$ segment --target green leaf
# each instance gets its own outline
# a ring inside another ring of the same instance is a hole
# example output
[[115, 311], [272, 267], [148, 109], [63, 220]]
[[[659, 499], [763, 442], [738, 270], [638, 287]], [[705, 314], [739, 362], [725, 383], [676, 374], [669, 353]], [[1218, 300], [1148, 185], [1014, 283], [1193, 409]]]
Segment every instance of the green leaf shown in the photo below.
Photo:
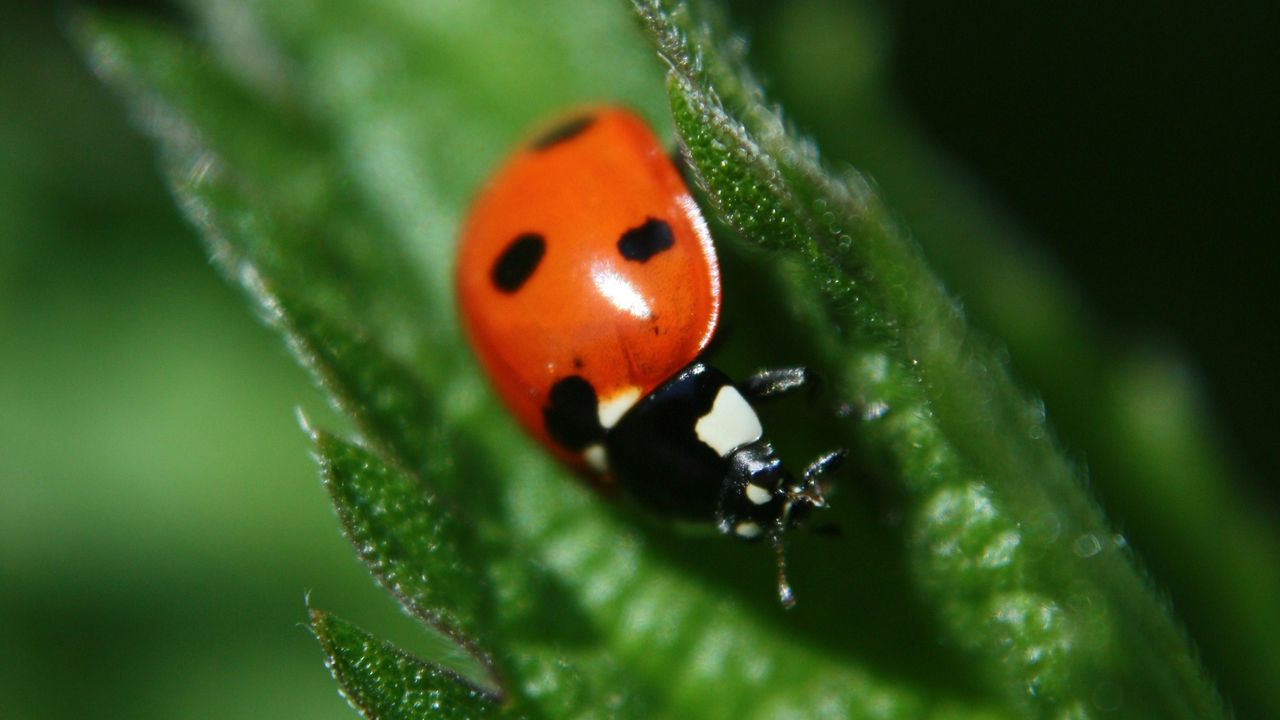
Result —
[[1029, 237], [935, 146], [897, 95], [902, 90], [890, 75], [887, 48], [899, 31], [886, 32], [885, 18], [874, 5], [857, 2], [796, 3], [751, 13], [771, 24], [745, 32], [760, 37], [758, 57], [775, 63], [773, 87], [792, 113], [822, 137], [827, 157], [854, 159], [922, 245], [932, 267], [964, 305], [973, 326], [997, 339], [1007, 350], [1018, 377], [1042, 396], [1060, 436], [1075, 455], [1088, 458], [1090, 487], [1160, 582], [1241, 718], [1280, 715], [1280, 690], [1272, 670], [1280, 664], [1280, 624], [1271, 610], [1280, 594], [1280, 536], [1249, 490], [1252, 483], [1225, 440], [1214, 400], [1203, 393], [1204, 380], [1176, 352], [1178, 341], [1153, 343], [1146, 333], [1098, 317], [1051, 259], [1043, 256], [1038, 238]]
[[[440, 507], [440, 502], [420, 490], [422, 485], [383, 464], [373, 453], [321, 431], [311, 432], [325, 482], [347, 534], [361, 558], [381, 584], [415, 616], [462, 645], [489, 671], [489, 662], [474, 642], [491, 635], [491, 596], [487, 584], [474, 568], [479, 567], [471, 540], [455, 518]], [[493, 677], [482, 679], [493, 686]]]
[[[938, 660], [907, 666], [898, 644], [904, 635], [875, 620], [879, 611], [901, 605], [902, 579], [891, 564], [870, 559], [868, 578], [891, 591], [847, 603], [834, 592], [825, 600], [814, 560], [794, 555], [796, 579], [810, 578], [800, 597], [811, 609], [787, 616], [772, 598], [770, 556], [710, 536], [684, 536], [637, 513], [600, 503], [522, 437], [489, 396], [458, 338], [445, 276], [456, 219], [469, 188], [539, 108], [524, 107], [502, 128], [468, 86], [444, 85], [439, 68], [466, 67], [504, 53], [482, 43], [524, 42], [500, 30], [458, 46], [433, 15], [372, 24], [377, 37], [350, 36], [357, 23], [340, 6], [284, 21], [275, 8], [239, 16], [234, 31], [274, 43], [220, 60], [147, 23], [97, 18], [81, 27], [99, 69], [125, 90], [161, 147], [176, 193], [227, 273], [247, 290], [340, 407], [349, 412], [372, 454], [404, 476], [387, 485], [382, 503], [359, 493], [339, 497], [340, 514], [351, 518], [366, 509], [368, 531], [378, 545], [398, 551], [376, 554], [381, 577], [427, 577], [454, 558], [422, 568], [427, 543], [404, 523], [378, 515], [384, 507], [412, 508], [423, 491], [476, 531], [480, 575], [493, 589], [492, 646], [468, 644], [489, 656], [516, 706], [554, 717], [607, 708], [610, 716], [774, 716], [781, 711], [846, 714], [865, 707], [887, 716], [982, 714], [961, 673], [936, 682]], [[644, 63], [657, 98], [661, 78], [640, 52], [640, 38], [618, 10], [596, 15], [576, 8], [598, 35], [572, 33], [582, 52], [609, 36], [621, 46], [620, 57], [565, 71], [556, 82], [588, 97], [613, 84], [620, 69]], [[404, 57], [404, 75], [383, 72], [378, 83], [353, 83], [349, 76], [391, 52]], [[401, 583], [399, 596], [412, 612], [441, 620], [430, 588]], [[429, 87], [457, 113], [447, 127], [417, 112], [425, 101], [410, 88]], [[890, 536], [873, 529], [850, 534], [844, 547], [866, 538], [873, 546], [893, 547]], [[477, 137], [490, 141], [462, 167], [446, 146], [477, 146]], [[483, 610], [464, 607], [448, 624], [465, 634]], [[277, 58], [290, 56], [292, 64], [245, 68], [247, 58]], [[926, 623], [915, 623], [905, 636], [927, 645]], [[553, 13], [538, 21], [553, 36], [560, 24]], [[442, 144], [423, 148], [408, 138], [430, 138]], [[870, 607], [857, 624], [841, 620]], [[896, 670], [877, 674], [880, 660]], [[834, 578], [837, 589], [854, 579]], [[521, 55], [526, 67], [539, 55]]]
[[329, 668], [348, 702], [367, 719], [382, 720], [432, 717], [442, 719], [486, 717], [496, 715], [497, 706], [492, 697], [454, 674], [435, 666], [424, 663], [387, 642], [380, 641], [346, 621], [319, 610], [311, 610], [310, 628], [320, 641]]
[[868, 421], [856, 433], [904, 498], [911, 554], [920, 589], [934, 604], [952, 641], [973, 654], [1014, 705], [1037, 715], [1081, 715], [1119, 703], [1130, 713], [1163, 717], [1225, 717], [1224, 707], [1168, 609], [1089, 496], [1078, 471], [1055, 444], [1040, 407], [1015, 386], [1001, 360], [967, 329], [962, 312], [925, 265], [917, 248], [889, 217], [870, 185], [859, 177], [833, 178], [822, 166], [813, 147], [793, 137], [734, 58], [721, 55], [714, 30], [691, 19], [688, 9], [657, 2], [636, 2], [671, 70], [669, 86], [678, 130], [710, 200], [744, 238], [800, 259], [821, 292], [826, 316], [814, 320], [816, 333], [847, 341], [822, 348], [827, 365]]
[[[679, 133], [719, 218], [752, 242], [722, 238], [727, 317], [751, 318], [751, 331], [728, 338], [720, 360], [733, 370], [763, 361], [814, 361], [833, 381], [844, 419], [770, 412], [770, 426], [790, 459], [848, 442], [861, 450], [860, 473], [874, 473], [893, 492], [885, 499], [846, 479], [830, 514], [845, 531], [841, 540], [795, 537], [790, 560], [801, 606], [785, 614], [773, 599], [769, 553], [659, 523], [630, 507], [600, 502], [523, 436], [493, 399], [457, 331], [450, 282], [454, 237], [467, 200], [497, 159], [533, 120], [564, 105], [607, 98], [631, 104], [664, 129], [662, 70], [620, 6], [564, 0], [545, 2], [232, 2], [192, 4], [201, 44], [144, 21], [91, 17], [78, 27], [96, 65], [125, 95], [157, 141], [176, 195], [228, 277], [241, 285], [357, 430], [354, 442], [316, 432], [316, 449], [340, 518], [367, 566], [407, 610], [462, 645], [485, 666], [467, 673], [484, 687], [501, 684], [510, 713], [546, 717], [1008, 717], [1026, 714], [1086, 714], [1118, 701], [1135, 713], [1218, 712], [1221, 707], [1172, 622], [1052, 441], [1041, 409], [1009, 381], [1005, 367], [977, 337], [865, 180], [827, 174], [811, 147], [792, 138], [728, 48], [686, 14], [643, 2], [640, 11], [673, 69], [667, 83]], [[347, 693], [393, 701], [410, 667], [435, 667], [346, 631]], [[894, 505], [906, 516], [901, 528], [881, 521]]]

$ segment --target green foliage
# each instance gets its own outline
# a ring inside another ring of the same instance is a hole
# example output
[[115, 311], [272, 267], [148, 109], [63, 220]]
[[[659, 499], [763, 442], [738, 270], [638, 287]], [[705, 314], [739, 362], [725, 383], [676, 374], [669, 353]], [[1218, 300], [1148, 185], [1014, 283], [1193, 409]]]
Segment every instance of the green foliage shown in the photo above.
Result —
[[910, 551], [921, 589], [930, 594], [956, 644], [987, 656], [986, 672], [1025, 713], [1085, 715], [1116, 701], [1139, 714], [1164, 717], [1219, 717], [1226, 712], [1172, 617], [1087, 494], [1081, 477], [1055, 445], [1041, 408], [1017, 389], [996, 355], [968, 331], [962, 314], [923, 262], [917, 248], [889, 218], [869, 185], [856, 175], [836, 180], [823, 170], [813, 148], [796, 140], [767, 106], [753, 80], [733, 57], [722, 56], [712, 31], [656, 1], [637, 3], [672, 68], [670, 86], [676, 123], [713, 202], [744, 235], [802, 256], [814, 284], [824, 290], [828, 336], [842, 336], [852, 342], [827, 352], [829, 366], [870, 420], [861, 432], [905, 498]]
[[[890, 491], [876, 498], [848, 480], [831, 514], [846, 531], [842, 540], [796, 537], [792, 555], [800, 608], [785, 614], [773, 600], [768, 553], [717, 538], [675, 531], [629, 508], [599, 502], [524, 438], [488, 394], [458, 333], [449, 281], [454, 232], [469, 195], [530, 119], [564, 104], [608, 98], [635, 106], [663, 125], [662, 67], [622, 11], [563, 1], [522, 5], [479, 2], [291, 2], [191, 4], [207, 42], [198, 46], [170, 28], [132, 19], [88, 16], [77, 27], [96, 67], [126, 94], [155, 138], [176, 196], [226, 275], [241, 285], [356, 428], [355, 441], [311, 429], [315, 450], [344, 530], [374, 575], [409, 613], [435, 630], [446, 649], [419, 660], [321, 611], [311, 621], [345, 696], [368, 717], [460, 717], [501, 713], [541, 717], [1085, 717], [1119, 708], [1136, 717], [1222, 717], [1225, 710], [1172, 617], [1054, 440], [1041, 407], [1015, 385], [1001, 359], [977, 335], [868, 183], [856, 174], [832, 175], [766, 103], [732, 46], [684, 7], [638, 1], [637, 13], [669, 66], [666, 88], [676, 131], [723, 232], [726, 268], [771, 291], [767, 299], [743, 300], [762, 336], [729, 344], [727, 363], [742, 362], [751, 343], [778, 345], [823, 369], [844, 416], [820, 429], [779, 423], [788, 444], [803, 451], [844, 443], [859, 450], [858, 470]], [[903, 515], [901, 527], [882, 522], [879, 503]]]
[[[1280, 713], [1280, 687], [1274, 670], [1280, 663], [1280, 546], [1273, 513], [1242, 489], [1250, 483], [1232, 450], [1239, 438], [1225, 438], [1214, 406], [1223, 399], [1204, 397], [1206, 380], [1184, 365], [1175, 345], [1127, 327], [1121, 336], [1103, 322], [1040, 249], [1038, 239], [1019, 234], [1017, 223], [975, 188], [945, 155], [928, 143], [890, 82], [886, 35], [902, 46], [919, 44], [901, 36], [914, 28], [910, 23], [886, 32], [876, 3], [829, 3], [800, 1], [763, 14], [770, 30], [756, 29], [754, 59], [776, 73], [771, 88], [789, 110], [822, 138], [826, 156], [853, 160], [906, 225], [953, 296], [962, 298], [971, 326], [994, 337], [1011, 358], [1018, 377], [1043, 398], [1054, 426], [1074, 457], [1087, 457], [1091, 489], [1168, 594], [1240, 717], [1269, 717]], [[1154, 284], [1168, 278], [1158, 253], [1169, 243], [1137, 198], [1117, 197], [1115, 207], [1123, 217], [1151, 222], [1151, 233], [1127, 238], [1129, 245], [1151, 249]], [[1255, 334], [1232, 325], [1232, 315], [1223, 315], [1219, 344], [1243, 348]], [[1112, 220], [1080, 208], [1077, 213], [1103, 237], [1115, 237]], [[1123, 287], [1137, 309], [1146, 293], [1139, 278], [1123, 278]], [[1097, 87], [1050, 90], [1063, 98], [1078, 93], [1087, 106]], [[1051, 145], [1058, 140], [1050, 127], [1033, 131]], [[899, 48], [894, 63], [929, 62], [905, 57]], [[1188, 297], [1202, 297], [1193, 288], [1183, 288]], [[1221, 313], [1204, 306], [1205, 317]], [[1153, 37], [1142, 28], [1134, 37]]]
[[381, 642], [347, 622], [321, 611], [311, 611], [311, 628], [318, 638], [327, 657], [327, 664], [350, 703], [367, 718], [468, 718], [490, 713], [495, 704], [483, 691], [468, 686], [464, 680], [436, 666], [428, 665], [385, 642]]
[[320, 431], [312, 434], [323, 477], [346, 532], [365, 563], [382, 585], [412, 614], [466, 648], [480, 666], [468, 674], [491, 687], [496, 679], [487, 676], [487, 662], [477, 644], [487, 644], [489, 587], [475, 570], [483, 561], [464, 551], [470, 540], [457, 522], [405, 474], [386, 467], [375, 454]]

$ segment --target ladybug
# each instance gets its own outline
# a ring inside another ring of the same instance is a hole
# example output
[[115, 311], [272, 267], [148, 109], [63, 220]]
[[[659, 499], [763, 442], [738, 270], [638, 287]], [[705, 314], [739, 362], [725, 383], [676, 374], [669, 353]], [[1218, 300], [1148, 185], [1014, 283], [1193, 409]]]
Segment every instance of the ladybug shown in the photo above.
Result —
[[843, 449], [820, 456], [797, 477], [786, 471], [766, 437], [752, 404], [805, 387], [811, 380], [805, 368], [766, 369], [738, 384], [700, 359], [717, 326], [721, 301], [719, 264], [707, 226], [678, 169], [644, 121], [625, 108], [601, 107], [578, 112], [548, 127], [516, 150], [477, 197], [461, 233], [456, 280], [463, 323], [476, 353], [505, 404], [530, 433], [600, 490], [620, 489], [651, 511], [673, 518], [715, 524], [720, 531], [749, 542], [769, 538], [777, 551], [779, 599], [789, 608], [795, 601], [785, 576], [781, 537], [815, 509], [827, 506], [819, 480], [841, 462]]

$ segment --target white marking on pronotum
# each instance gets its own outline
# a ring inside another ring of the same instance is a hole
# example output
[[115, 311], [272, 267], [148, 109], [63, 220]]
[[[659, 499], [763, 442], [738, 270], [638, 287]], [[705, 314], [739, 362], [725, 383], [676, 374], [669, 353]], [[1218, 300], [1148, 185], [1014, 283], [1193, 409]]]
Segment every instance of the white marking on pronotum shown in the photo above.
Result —
[[608, 468], [607, 455], [604, 446], [599, 443], [595, 443], [587, 447], [583, 452], [583, 457], [588, 466], [597, 472], [602, 473], [607, 472]]
[[640, 388], [633, 386], [628, 386], [598, 403], [598, 415], [601, 426], [607, 430], [612, 428], [621, 418], [640, 398]]
[[745, 493], [747, 497], [753, 504], [760, 505], [764, 505], [770, 502], [772, 498], [772, 494], [766, 489], [752, 483], [747, 483], [745, 489]]
[[751, 521], [741, 521], [734, 528], [734, 533], [740, 537], [747, 538], [754, 538], [760, 535], [762, 531], [762, 527], [758, 523]]
[[720, 389], [709, 412], [698, 420], [695, 425], [695, 431], [699, 439], [723, 457], [745, 444], [759, 440], [763, 433], [763, 429], [757, 415], [740, 393], [733, 386], [727, 385]]

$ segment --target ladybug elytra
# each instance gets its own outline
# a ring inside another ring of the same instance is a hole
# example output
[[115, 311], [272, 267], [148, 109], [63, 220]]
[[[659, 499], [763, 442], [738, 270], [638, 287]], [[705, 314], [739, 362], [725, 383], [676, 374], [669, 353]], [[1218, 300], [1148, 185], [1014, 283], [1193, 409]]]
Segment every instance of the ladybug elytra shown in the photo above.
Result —
[[669, 517], [715, 524], [721, 531], [744, 540], [770, 539], [778, 551], [779, 593], [786, 607], [795, 602], [783, 570], [781, 536], [826, 502], [819, 481], [841, 461], [843, 450], [823, 454], [796, 477], [785, 470], [765, 435], [752, 403], [799, 389], [811, 379], [804, 368], [767, 369], [738, 384], [700, 359], [716, 328], [721, 304], [719, 264], [707, 226], [679, 171], [647, 125], [629, 110], [604, 106], [573, 114], [518, 148], [478, 196], [463, 228], [457, 266], [457, 285], [464, 326], [480, 360], [505, 404], [531, 434], [600, 489], [617, 487], [649, 509]]

